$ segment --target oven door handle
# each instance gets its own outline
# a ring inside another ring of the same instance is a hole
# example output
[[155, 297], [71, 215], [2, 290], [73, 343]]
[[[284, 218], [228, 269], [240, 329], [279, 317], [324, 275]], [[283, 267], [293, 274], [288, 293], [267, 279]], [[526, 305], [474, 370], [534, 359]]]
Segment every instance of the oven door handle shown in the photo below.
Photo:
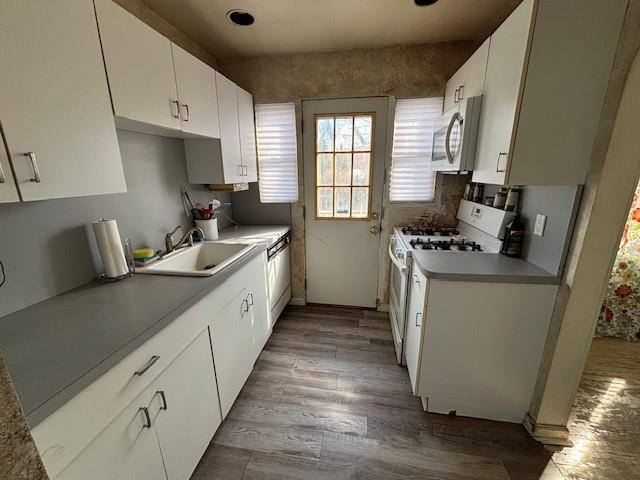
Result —
[[391, 260], [402, 273], [404, 273], [407, 269], [407, 265], [403, 264], [397, 257], [396, 258], [393, 252], [392, 246], [393, 245], [389, 244], [388, 252]]

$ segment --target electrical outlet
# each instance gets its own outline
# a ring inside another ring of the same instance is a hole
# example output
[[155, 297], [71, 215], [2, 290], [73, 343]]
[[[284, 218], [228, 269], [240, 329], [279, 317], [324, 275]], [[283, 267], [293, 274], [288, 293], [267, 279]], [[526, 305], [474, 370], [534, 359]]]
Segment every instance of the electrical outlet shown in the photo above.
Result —
[[534, 228], [534, 234], [541, 237], [544, 235], [544, 232], [546, 224], [547, 216], [541, 214], [537, 214], [536, 217]]

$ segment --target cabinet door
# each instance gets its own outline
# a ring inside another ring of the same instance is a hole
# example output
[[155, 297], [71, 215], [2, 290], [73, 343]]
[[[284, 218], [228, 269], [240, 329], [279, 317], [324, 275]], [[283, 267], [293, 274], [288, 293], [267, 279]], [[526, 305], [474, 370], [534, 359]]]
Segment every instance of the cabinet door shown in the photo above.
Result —
[[458, 102], [459, 89], [462, 83], [462, 77], [464, 74], [464, 64], [447, 82], [445, 88], [445, 92], [443, 108], [443, 113], [457, 108]]
[[149, 408], [152, 411], [168, 479], [173, 480], [184, 480], [190, 477], [222, 420], [218, 398], [208, 329], [200, 334], [171, 364], [152, 385], [154, 396]]
[[523, 73], [534, 0], [524, 0], [495, 32], [492, 36], [490, 45], [476, 154], [476, 164], [473, 175], [473, 181], [485, 183], [502, 184], [506, 182], [511, 140], [514, 129], [515, 117]]
[[251, 354], [252, 362], [256, 361], [270, 335], [271, 329], [270, 311], [267, 284], [267, 262], [266, 253], [263, 253], [263, 263], [260, 264], [260, 269], [254, 272], [247, 286], [249, 310], [247, 313], [251, 327]]
[[220, 131], [218, 117], [218, 109], [215, 78], [215, 70], [178, 46], [172, 43], [171, 47], [173, 56], [180, 109], [181, 127], [184, 132], [215, 138], [220, 138]]
[[256, 145], [255, 120], [253, 100], [252, 95], [241, 88], [237, 87], [238, 105], [239, 127], [242, 163], [244, 170], [244, 182], [256, 182], [258, 179], [257, 162]]
[[110, 0], [96, 0], [97, 15], [104, 57], [115, 115], [123, 119], [176, 130], [180, 129], [177, 101], [178, 101], [170, 41], [166, 38]]
[[0, 135], [0, 203], [18, 202], [19, 198], [18, 191], [15, 182], [5, 147], [5, 146]]
[[426, 294], [426, 278], [418, 270], [414, 264], [413, 270], [413, 274], [410, 281], [409, 300], [409, 304], [404, 349], [406, 362], [414, 395], [418, 393], [419, 366], [420, 354], [422, 343], [422, 328], [424, 324], [424, 305]]
[[227, 415], [236, 398], [252, 370], [255, 360], [253, 342], [254, 333], [251, 324], [252, 316], [248, 314], [248, 289], [243, 289], [215, 318], [210, 326], [211, 343], [213, 348], [214, 363], [223, 418]]
[[152, 395], [151, 390], [146, 390], [138, 397], [112, 422], [54, 479], [57, 480], [156, 480], [167, 479], [156, 432], [152, 424], [150, 425], [141, 408], [146, 406]]
[[490, 37], [480, 46], [461, 68], [462, 72], [459, 87], [458, 100], [461, 101], [469, 97], [483, 95], [485, 80], [487, 63], [490, 46]]
[[[71, 0], [63, 2], [44, 2], [36, 0], [3, 0], [0, 17], [0, 63], [2, 70], [0, 77], [0, 90], [1, 120], [19, 187], [24, 200], [34, 200], [122, 192], [127, 191], [110, 103], [93, 6], [91, 0]], [[6, 179], [11, 175], [3, 160], [2, 166]]]
[[222, 75], [216, 72], [216, 79], [220, 128], [220, 136], [222, 160], [225, 183], [238, 183], [246, 181], [243, 173], [240, 144], [237, 86], [232, 82]]

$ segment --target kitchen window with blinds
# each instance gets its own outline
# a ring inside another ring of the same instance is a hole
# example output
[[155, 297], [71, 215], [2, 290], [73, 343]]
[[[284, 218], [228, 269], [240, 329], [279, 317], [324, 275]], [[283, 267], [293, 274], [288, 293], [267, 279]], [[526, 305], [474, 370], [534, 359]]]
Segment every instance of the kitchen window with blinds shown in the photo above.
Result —
[[262, 203], [290, 203], [298, 201], [298, 176], [295, 107], [294, 103], [283, 103], [279, 104], [260, 104], [255, 106], [257, 153], [258, 157], [260, 199]]
[[411, 99], [398, 99], [395, 108], [391, 174], [390, 175], [390, 202], [424, 202], [434, 200], [435, 174], [431, 169], [429, 163], [432, 147], [434, 122], [442, 113], [442, 98], [415, 98]]

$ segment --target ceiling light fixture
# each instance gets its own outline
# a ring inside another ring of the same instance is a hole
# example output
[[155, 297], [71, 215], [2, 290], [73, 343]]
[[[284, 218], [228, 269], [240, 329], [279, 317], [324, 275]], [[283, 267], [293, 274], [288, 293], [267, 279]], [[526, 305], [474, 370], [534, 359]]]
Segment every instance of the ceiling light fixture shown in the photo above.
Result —
[[253, 24], [255, 20], [252, 14], [243, 10], [236, 9], [231, 11], [227, 12], [227, 17], [230, 22], [236, 25], [243, 26], [248, 26]]
[[429, 6], [434, 4], [439, 0], [414, 0], [414, 3], [418, 6]]

